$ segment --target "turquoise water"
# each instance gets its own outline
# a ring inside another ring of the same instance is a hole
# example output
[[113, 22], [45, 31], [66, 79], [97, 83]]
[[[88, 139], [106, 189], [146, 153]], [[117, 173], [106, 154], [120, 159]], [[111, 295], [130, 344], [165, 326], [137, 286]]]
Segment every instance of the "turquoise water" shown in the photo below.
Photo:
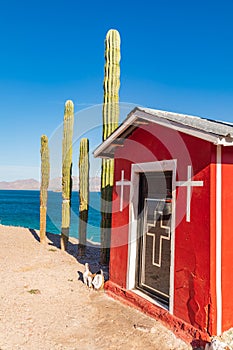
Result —
[[[40, 197], [40, 191], [0, 190], [0, 223], [4, 225], [21, 226], [35, 229], [39, 229]], [[94, 242], [100, 242], [100, 221], [101, 217], [100, 212], [100, 192], [90, 192], [90, 200], [88, 224], [87, 231], [87, 238]], [[47, 231], [52, 233], [59, 234], [61, 229], [61, 214], [62, 194], [59, 192], [48, 192], [47, 221]], [[78, 230], [79, 220], [78, 216], [79, 200], [79, 196], [78, 192], [73, 192], [71, 206], [71, 217], [70, 236], [78, 238]]]

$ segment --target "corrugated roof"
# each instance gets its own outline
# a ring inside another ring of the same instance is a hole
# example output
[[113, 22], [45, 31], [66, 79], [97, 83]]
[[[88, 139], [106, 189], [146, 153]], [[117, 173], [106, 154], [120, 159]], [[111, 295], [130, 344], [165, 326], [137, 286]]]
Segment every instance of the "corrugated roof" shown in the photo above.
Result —
[[125, 139], [138, 127], [145, 122], [148, 123], [153, 123], [161, 125], [183, 133], [191, 135], [213, 143], [217, 145], [220, 144], [226, 146], [233, 146], [233, 126], [232, 124], [199, 117], [159, 110], [140, 107], [137, 107], [131, 111], [121, 125], [94, 151], [94, 157], [113, 157], [116, 147], [122, 145]]
[[228, 136], [233, 137], [233, 125], [229, 123], [218, 121], [213, 120], [196, 116], [189, 115], [170, 112], [152, 109], [146, 108], [137, 107], [135, 110], [141, 111], [157, 117], [179, 123], [196, 129], [217, 135], [222, 136]]

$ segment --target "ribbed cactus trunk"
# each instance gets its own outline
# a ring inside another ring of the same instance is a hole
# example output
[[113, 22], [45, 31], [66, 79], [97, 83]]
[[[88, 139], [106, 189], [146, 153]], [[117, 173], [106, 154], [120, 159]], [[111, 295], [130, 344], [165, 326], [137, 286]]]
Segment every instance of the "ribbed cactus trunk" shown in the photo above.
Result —
[[72, 101], [69, 100], [65, 102], [64, 119], [63, 140], [62, 147], [62, 196], [63, 200], [62, 205], [62, 217], [61, 240], [61, 249], [66, 251], [69, 237], [70, 217], [70, 210], [72, 187], [72, 141], [73, 135], [74, 113], [74, 106]]
[[41, 157], [41, 177], [40, 198], [40, 242], [45, 244], [46, 240], [46, 224], [47, 202], [47, 192], [49, 184], [50, 170], [49, 151], [48, 142], [48, 138], [46, 135], [42, 135], [41, 138], [41, 151], [40, 149]]
[[89, 140], [86, 138], [82, 138], [80, 144], [79, 167], [79, 203], [80, 201], [79, 208], [79, 242], [78, 253], [79, 257], [84, 257], [86, 252], [86, 237], [88, 217], [89, 201]]
[[[104, 89], [103, 118], [103, 141], [118, 127], [119, 115], [119, 98], [120, 76], [120, 36], [117, 30], [112, 29], [107, 32], [105, 43], [105, 66]], [[101, 187], [101, 257], [101, 263], [106, 264], [108, 263], [110, 255], [111, 229], [112, 196], [114, 169], [114, 160], [110, 159], [103, 159], [102, 162]]]

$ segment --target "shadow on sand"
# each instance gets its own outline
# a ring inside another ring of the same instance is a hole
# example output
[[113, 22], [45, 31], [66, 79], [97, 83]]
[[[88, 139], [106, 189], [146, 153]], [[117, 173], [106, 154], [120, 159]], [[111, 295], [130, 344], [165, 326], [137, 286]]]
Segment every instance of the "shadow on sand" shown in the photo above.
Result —
[[[86, 250], [86, 254], [85, 257], [79, 257], [78, 254], [78, 243], [76, 239], [71, 237], [69, 240], [67, 248], [67, 253], [73, 256], [79, 263], [84, 265], [87, 262], [89, 265], [90, 269], [92, 273], [95, 273], [101, 269], [103, 270], [105, 278], [105, 280], [108, 280], [109, 273], [109, 269], [108, 266], [100, 264], [100, 245], [96, 245], [91, 243], [92, 242], [87, 242]], [[49, 246], [53, 246], [59, 249], [60, 249], [60, 235], [47, 232], [46, 234], [48, 243]], [[39, 235], [37, 231], [33, 229], [29, 229], [30, 232], [36, 241], [40, 242], [40, 240]], [[79, 274], [80, 280], [83, 277]], [[80, 272], [79, 270], [78, 273]]]
[[[102, 269], [104, 273], [105, 281], [108, 280], [109, 274], [108, 266], [104, 265], [104, 266], [100, 264], [100, 245], [95, 245], [87, 241], [86, 252], [86, 256], [82, 258], [78, 257], [78, 243], [76, 239], [71, 237], [68, 243], [67, 253], [73, 256], [79, 263], [83, 265], [88, 262], [91, 272], [95, 273], [101, 269]], [[48, 246], [55, 247], [60, 249], [60, 235], [47, 232], [46, 234], [47, 238]], [[204, 350], [206, 342], [199, 339], [193, 339], [190, 345], [191, 345], [193, 350]], [[28, 229], [36, 241], [41, 242], [37, 231], [33, 229]], [[78, 280], [83, 281], [83, 273], [77, 269]]]

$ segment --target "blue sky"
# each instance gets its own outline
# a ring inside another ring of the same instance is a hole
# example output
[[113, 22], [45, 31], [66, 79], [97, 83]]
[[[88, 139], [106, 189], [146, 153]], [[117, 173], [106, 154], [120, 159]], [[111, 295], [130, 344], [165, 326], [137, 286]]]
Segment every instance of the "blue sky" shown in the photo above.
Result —
[[[107, 31], [111, 28], [117, 29], [121, 36], [121, 79], [120, 100], [127, 103], [224, 120], [233, 122], [233, 1], [186, 0], [122, 1], [90, 1], [86, 2], [77, 0], [36, 1], [0, 0], [0, 45], [1, 49], [0, 62], [0, 113], [1, 119], [0, 136], [0, 181], [34, 177], [39, 179], [40, 155], [40, 136], [44, 133], [51, 137], [62, 122], [64, 103], [68, 98], [74, 101], [78, 128], [85, 131], [85, 125], [101, 126], [101, 109], [92, 106], [103, 103], [104, 41]], [[74, 173], [76, 172], [78, 147], [74, 149]], [[101, 130], [99, 126], [99, 137], [95, 131], [96, 142], [101, 139]], [[90, 111], [87, 124], [87, 112], [82, 110], [89, 107]], [[92, 175], [99, 171], [95, 166]]]

